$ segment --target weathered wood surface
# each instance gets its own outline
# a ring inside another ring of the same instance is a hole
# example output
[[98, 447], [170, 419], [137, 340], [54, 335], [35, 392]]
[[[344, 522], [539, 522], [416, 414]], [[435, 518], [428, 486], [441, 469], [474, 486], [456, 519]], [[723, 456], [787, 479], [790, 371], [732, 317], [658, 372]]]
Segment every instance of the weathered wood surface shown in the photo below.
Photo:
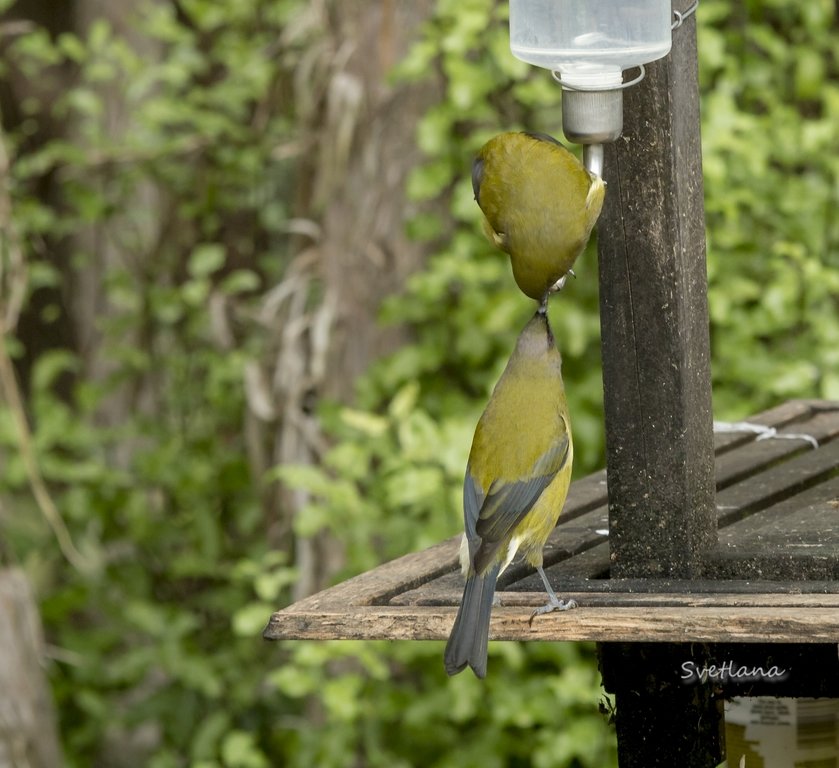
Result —
[[[546, 548], [547, 573], [562, 596], [575, 598], [581, 607], [568, 613], [543, 616], [528, 625], [531, 610], [545, 601], [539, 578], [527, 566], [515, 562], [501, 578], [499, 594], [502, 604], [493, 611], [491, 637], [509, 640], [560, 640], [785, 643], [839, 643], [839, 403], [793, 401], [750, 418], [750, 422], [778, 429], [780, 434], [807, 433], [821, 444], [817, 451], [801, 440], [781, 439], [756, 440], [750, 433], [725, 433], [716, 435], [717, 515], [720, 527], [720, 545], [703, 561], [701, 578], [609, 578], [608, 512], [604, 475], [599, 472], [573, 484], [565, 511]], [[463, 590], [458, 561], [459, 535], [423, 551], [406, 555], [273, 614], [264, 635], [270, 639], [444, 639], [448, 634]]]
[[[713, 437], [704, 214], [695, 18], [691, 17], [674, 35], [670, 55], [649, 65], [645, 81], [626, 91], [624, 135], [608, 148], [605, 165], [608, 190], [598, 231], [601, 325], [610, 527], [610, 576], [633, 578], [656, 577], [699, 578], [706, 559], [717, 543], [718, 516], [715, 510], [715, 453]], [[723, 715], [710, 683], [686, 686], [665, 676], [679, 659], [671, 645], [646, 654], [635, 636], [622, 645], [605, 636], [597, 647], [602, 666], [646, 670], [640, 678], [619, 674], [611, 676], [616, 705], [615, 724], [620, 768], [678, 765], [693, 768], [717, 765], [724, 758]], [[730, 609], [718, 609], [705, 628], [692, 625], [692, 632], [731, 631], [720, 619], [735, 619]], [[673, 9], [685, 13], [689, 0], [673, 0]], [[686, 630], [687, 616], [674, 621]], [[775, 609], [742, 608], [742, 613]]]
[[[621, 597], [616, 595], [610, 606], [604, 607], [584, 604], [572, 612], [548, 614], [528, 623], [532, 608], [545, 602], [544, 598], [529, 600], [527, 606], [497, 606], [493, 611], [490, 640], [636, 642], [641, 640], [658, 642], [837, 643], [839, 639], [839, 606], [815, 607], [803, 601], [767, 607], [680, 606], [663, 601], [657, 606], [632, 604], [638, 601], [628, 601], [631, 607], [618, 607]], [[439, 640], [447, 637], [456, 613], [456, 608], [413, 606], [340, 606], [321, 603], [317, 615], [296, 611], [274, 614], [264, 634], [268, 639], [380, 639]], [[733, 597], [714, 595], [722, 602]]]
[[612, 569], [617, 576], [696, 576], [703, 556], [715, 543], [713, 438], [703, 190], [695, 36], [690, 21], [675, 33], [671, 55], [648, 66], [645, 80], [624, 92], [624, 135], [607, 146], [604, 167], [607, 192], [598, 228], [598, 240], [601, 328]]

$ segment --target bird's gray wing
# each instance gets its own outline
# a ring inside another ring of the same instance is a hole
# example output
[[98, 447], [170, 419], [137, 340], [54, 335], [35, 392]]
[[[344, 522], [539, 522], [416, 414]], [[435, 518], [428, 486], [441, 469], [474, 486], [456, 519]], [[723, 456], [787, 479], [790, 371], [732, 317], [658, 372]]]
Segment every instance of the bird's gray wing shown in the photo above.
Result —
[[465, 532], [469, 548], [470, 561], [473, 561], [475, 552], [480, 544], [480, 539], [477, 534], [476, 527], [481, 507], [484, 501], [484, 495], [476, 483], [471, 473], [471, 467], [467, 464], [463, 490], [463, 501]]
[[475, 532], [485, 545], [502, 541], [518, 524], [530, 510], [541, 494], [567, 462], [570, 442], [567, 433], [553, 443], [535, 464], [532, 476], [525, 480], [503, 483], [493, 482], [482, 504], [475, 527]]

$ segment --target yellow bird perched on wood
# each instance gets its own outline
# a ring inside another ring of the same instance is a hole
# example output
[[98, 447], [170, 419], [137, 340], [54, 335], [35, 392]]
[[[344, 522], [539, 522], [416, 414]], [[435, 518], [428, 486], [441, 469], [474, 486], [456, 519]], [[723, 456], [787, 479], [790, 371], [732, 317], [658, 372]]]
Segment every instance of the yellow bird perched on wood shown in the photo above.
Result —
[[561, 374], [561, 358], [542, 305], [521, 333], [510, 359], [476, 427], [464, 481], [464, 508], [465, 534], [461, 549], [461, 560], [467, 580], [460, 607], [445, 652], [445, 669], [449, 675], [457, 674], [469, 665], [480, 679], [486, 674], [489, 623], [497, 578], [519, 550], [539, 573], [551, 601], [534, 614], [575, 607], [573, 601], [561, 602], [552, 589], [542, 567], [542, 549], [564, 505], [570, 481], [573, 451], [568, 412]]
[[508, 132], [496, 136], [484, 145], [473, 162], [472, 179], [475, 198], [484, 215], [484, 229], [490, 240], [499, 248], [510, 255], [514, 278], [522, 293], [542, 303], [551, 290], [560, 288], [565, 277], [586, 245], [602, 208], [606, 186], [601, 178], [590, 173], [577, 158], [557, 141], [546, 134]]

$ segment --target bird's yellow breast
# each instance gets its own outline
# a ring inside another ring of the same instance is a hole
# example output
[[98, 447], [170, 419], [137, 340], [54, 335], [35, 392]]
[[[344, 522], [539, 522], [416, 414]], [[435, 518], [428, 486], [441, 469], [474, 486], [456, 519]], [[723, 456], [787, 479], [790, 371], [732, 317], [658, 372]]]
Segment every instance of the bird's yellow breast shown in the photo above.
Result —
[[546, 378], [540, 366], [522, 366], [518, 373], [499, 383], [476, 429], [470, 456], [470, 464], [473, 473], [485, 492], [494, 480], [513, 481], [530, 475], [537, 461], [564, 432], [563, 416], [567, 417], [564, 394], [556, 377]]

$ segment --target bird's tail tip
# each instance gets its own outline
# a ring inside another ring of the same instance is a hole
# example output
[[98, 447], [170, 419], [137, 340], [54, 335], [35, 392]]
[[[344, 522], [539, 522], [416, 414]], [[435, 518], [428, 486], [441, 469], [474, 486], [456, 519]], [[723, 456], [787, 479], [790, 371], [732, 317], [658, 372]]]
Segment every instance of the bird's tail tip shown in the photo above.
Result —
[[501, 566], [497, 564], [482, 577], [473, 573], [467, 580], [461, 604], [445, 649], [444, 658], [444, 667], [449, 676], [456, 675], [469, 666], [477, 677], [482, 679], [486, 676], [487, 664], [489, 625], [497, 577]]

